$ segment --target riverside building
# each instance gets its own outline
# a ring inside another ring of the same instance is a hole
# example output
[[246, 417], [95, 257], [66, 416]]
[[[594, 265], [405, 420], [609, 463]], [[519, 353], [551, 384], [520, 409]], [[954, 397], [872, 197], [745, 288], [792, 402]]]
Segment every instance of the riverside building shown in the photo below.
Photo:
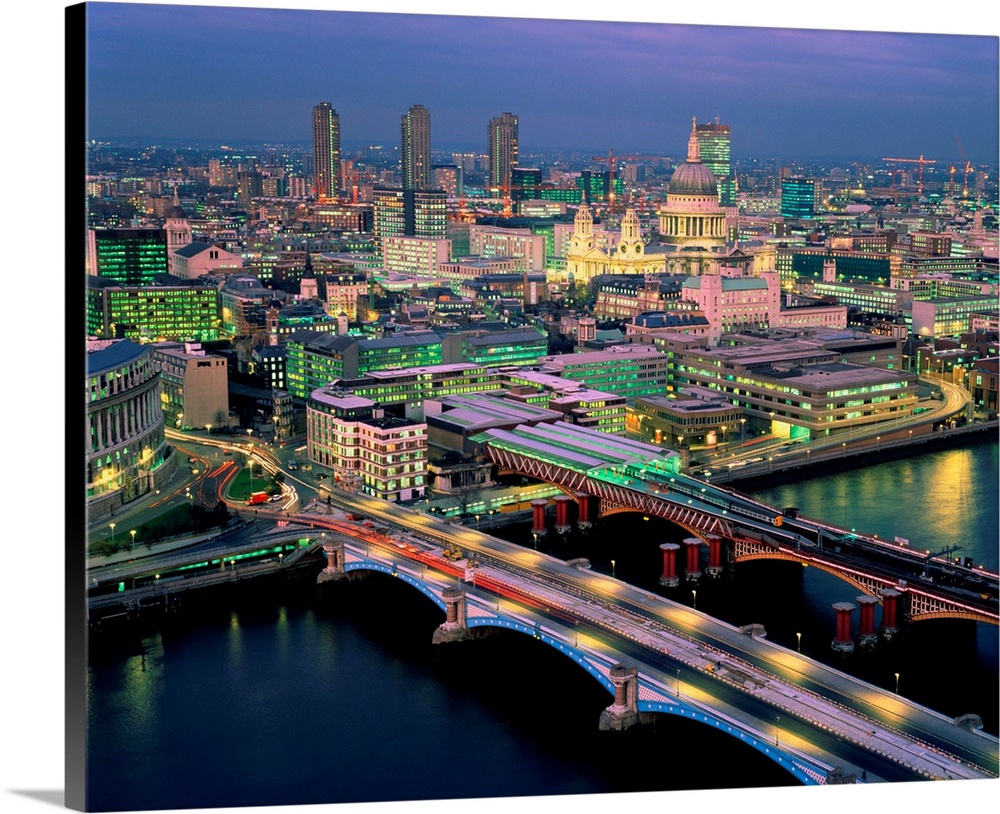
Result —
[[164, 419], [160, 397], [160, 375], [153, 361], [151, 349], [126, 339], [92, 340], [86, 344], [86, 391], [88, 439], [86, 460], [87, 509], [91, 522], [98, 518], [111, 516], [115, 509], [154, 489], [158, 481], [168, 476], [176, 462], [176, 456], [171, 456], [164, 435]]

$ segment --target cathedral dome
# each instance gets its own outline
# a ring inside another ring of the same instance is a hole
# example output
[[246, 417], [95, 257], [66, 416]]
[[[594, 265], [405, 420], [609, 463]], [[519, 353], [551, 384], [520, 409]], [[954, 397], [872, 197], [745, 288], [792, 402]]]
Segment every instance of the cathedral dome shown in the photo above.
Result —
[[700, 147], [695, 130], [695, 125], [693, 120], [691, 135], [689, 139], [687, 160], [684, 164], [680, 165], [674, 173], [668, 187], [668, 194], [675, 195], [695, 195], [718, 196], [718, 188], [717, 181], [713, 173], [700, 160]]
[[704, 195], [717, 196], [718, 190], [716, 178], [706, 166], [700, 162], [694, 163], [689, 161], [680, 166], [674, 173], [668, 187], [668, 193], [676, 195]]
[[186, 219], [186, 214], [182, 207], [175, 205], [166, 210], [166, 219]]

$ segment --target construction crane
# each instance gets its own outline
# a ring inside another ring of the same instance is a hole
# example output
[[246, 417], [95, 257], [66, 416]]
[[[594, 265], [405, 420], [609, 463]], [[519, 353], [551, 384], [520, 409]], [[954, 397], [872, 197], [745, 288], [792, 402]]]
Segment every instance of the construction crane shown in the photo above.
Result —
[[936, 160], [926, 160], [922, 154], [918, 159], [904, 158], [883, 158], [882, 160], [886, 162], [911, 163], [915, 163], [919, 165], [918, 185], [918, 194], [922, 194], [923, 190], [922, 181], [924, 165], [936, 164]]
[[592, 156], [591, 160], [600, 162], [607, 161], [609, 169], [608, 191], [609, 199], [609, 213], [614, 214], [616, 210], [614, 189], [615, 167], [616, 158], [620, 161], [651, 160], [660, 160], [663, 156], [651, 156], [634, 154], [620, 155], [615, 155], [614, 150], [610, 148], [607, 158], [603, 156]]

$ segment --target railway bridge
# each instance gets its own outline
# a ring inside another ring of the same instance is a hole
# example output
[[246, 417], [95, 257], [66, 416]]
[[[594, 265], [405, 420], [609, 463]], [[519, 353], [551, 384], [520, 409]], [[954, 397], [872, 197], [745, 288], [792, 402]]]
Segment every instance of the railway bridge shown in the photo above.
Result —
[[[966, 619], [998, 625], [998, 574], [979, 567], [933, 558], [905, 546], [870, 538], [757, 501], [742, 493], [682, 474], [679, 455], [662, 448], [593, 431], [563, 422], [550, 424], [520, 425], [512, 430], [491, 429], [474, 437], [501, 472], [520, 473], [555, 485], [565, 493], [555, 498], [555, 531], [565, 533], [571, 528], [571, 508], [575, 506], [576, 522], [585, 529], [597, 518], [621, 512], [637, 512], [671, 521], [692, 535], [679, 544], [662, 544], [664, 566], [660, 584], [670, 586], [718, 576], [729, 564], [760, 559], [787, 560], [822, 569], [851, 584], [861, 592], [859, 639], [866, 642], [877, 636], [874, 624], [874, 605], [882, 605], [881, 633], [889, 638], [904, 624], [938, 618]], [[848, 651], [854, 640], [841, 634], [850, 623], [841, 618], [855, 609], [837, 606], [838, 632], [834, 646]], [[534, 501], [533, 535], [547, 533], [546, 511], [549, 501]], [[708, 547], [707, 567], [701, 569], [702, 548]]]

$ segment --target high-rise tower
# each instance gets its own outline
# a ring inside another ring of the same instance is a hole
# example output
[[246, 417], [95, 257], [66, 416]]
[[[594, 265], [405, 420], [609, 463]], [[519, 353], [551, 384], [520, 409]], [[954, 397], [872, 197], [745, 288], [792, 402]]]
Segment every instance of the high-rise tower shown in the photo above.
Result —
[[719, 201], [722, 206], [734, 206], [736, 193], [731, 164], [731, 129], [729, 125], [720, 124], [717, 117], [715, 122], [710, 124], [697, 124], [695, 130], [699, 143], [701, 162], [715, 175], [719, 192]]
[[316, 199], [332, 198], [337, 197], [341, 186], [341, 152], [339, 115], [327, 101], [313, 107], [314, 184]]
[[401, 118], [401, 172], [403, 189], [429, 189], [432, 185], [430, 142], [430, 112], [422, 105], [414, 105]]
[[495, 117], [490, 120], [488, 128], [488, 144], [489, 166], [488, 182], [490, 188], [509, 193], [513, 168], [518, 167], [518, 117], [506, 111], [499, 117]]

